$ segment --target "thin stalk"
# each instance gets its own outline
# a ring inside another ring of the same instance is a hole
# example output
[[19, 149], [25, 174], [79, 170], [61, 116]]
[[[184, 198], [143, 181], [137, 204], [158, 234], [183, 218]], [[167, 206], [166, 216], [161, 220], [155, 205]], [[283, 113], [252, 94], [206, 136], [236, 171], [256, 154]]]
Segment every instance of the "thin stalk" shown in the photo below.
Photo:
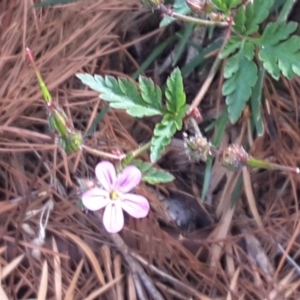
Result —
[[[198, 107], [204, 96], [207, 92], [221, 64], [222, 59], [220, 59], [218, 54], [215, 60], [207, 77], [205, 81], [197, 95], [193, 101], [188, 111], [187, 110], [187, 115], [190, 115], [193, 110]], [[226, 45], [231, 33], [231, 26], [230, 26], [227, 31], [221, 48], [219, 52], [221, 52], [225, 46]]]
[[229, 26], [229, 22], [219, 21], [215, 21], [205, 20], [184, 15], [177, 13], [170, 9], [169, 9], [164, 5], [158, 5], [157, 8], [159, 10], [164, 14], [166, 15], [185, 22], [192, 23], [199, 25], [210, 26], [220, 26], [224, 27]]
[[221, 21], [217, 21], [205, 20], [196, 18], [189, 16], [183, 15], [173, 12], [172, 11], [171, 17], [175, 18], [182, 21], [192, 23], [199, 25], [212, 26], [220, 26], [225, 27], [229, 25], [228, 22]]
[[148, 142], [139, 148], [131, 152], [132, 158], [133, 159], [137, 157], [149, 149], [151, 145], [151, 141], [149, 142]]
[[125, 158], [126, 156], [125, 154], [117, 155], [109, 153], [99, 150], [95, 149], [85, 145], [82, 145], [81, 148], [87, 152], [87, 153], [98, 156], [105, 158], [117, 160], [119, 160], [119, 161]]
[[248, 166], [262, 169], [275, 170], [279, 170], [292, 172], [298, 174], [300, 173], [300, 169], [296, 167], [293, 167], [281, 165], [262, 160], [257, 159], [252, 157], [249, 157], [247, 160], [247, 164]]

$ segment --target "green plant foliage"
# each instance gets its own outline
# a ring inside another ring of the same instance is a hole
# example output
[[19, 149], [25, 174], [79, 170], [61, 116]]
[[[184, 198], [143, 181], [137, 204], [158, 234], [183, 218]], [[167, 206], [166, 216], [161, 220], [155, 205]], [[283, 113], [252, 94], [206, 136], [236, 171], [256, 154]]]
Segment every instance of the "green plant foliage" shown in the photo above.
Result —
[[234, 53], [242, 46], [243, 40], [243, 39], [237, 36], [234, 36], [230, 38], [226, 44], [223, 50], [220, 52], [219, 57], [222, 59]]
[[154, 135], [151, 141], [151, 161], [154, 162], [158, 160], [166, 145], [170, 143], [172, 137], [177, 130], [181, 130], [182, 126], [182, 120], [188, 108], [186, 104], [186, 98], [180, 71], [177, 67], [171, 74], [167, 81], [165, 95], [167, 99], [166, 103], [166, 107], [163, 107], [161, 89], [153, 83], [153, 81], [145, 77], [139, 76], [139, 90], [134, 82], [121, 78], [117, 80], [111, 76], [103, 77], [99, 75], [92, 76], [88, 74], [78, 74], [76, 75], [81, 81], [92, 89], [100, 93], [100, 97], [104, 100], [109, 102], [111, 107], [118, 109], [124, 109], [130, 115], [134, 117], [141, 117], [159, 115], [163, 115], [162, 121], [155, 126]]
[[[173, 7], [173, 11], [176, 13], [183, 15], [187, 15], [187, 14], [191, 13], [191, 11], [187, 4], [185, 0], [175, 0]], [[160, 23], [160, 27], [164, 27], [167, 26], [172, 23], [175, 19], [171, 17], [167, 16], [165, 17], [164, 17]]]
[[239, 8], [234, 20], [235, 25], [232, 28], [235, 33], [246, 35], [250, 35], [256, 32], [258, 32], [259, 26], [268, 16], [274, 1], [272, 0], [254, 0], [253, 2], [249, 2], [246, 6], [242, 6]]
[[167, 103], [166, 103], [168, 110], [169, 111], [175, 113], [179, 112], [181, 108], [185, 105], [186, 101], [186, 96], [184, 90], [181, 74], [179, 68], [175, 68], [171, 75], [170, 76], [167, 81], [167, 88], [165, 94], [167, 99]]
[[224, 76], [226, 80], [223, 85], [222, 90], [223, 93], [226, 97], [226, 102], [228, 106], [228, 115], [231, 122], [234, 123], [238, 120], [245, 106], [245, 104], [249, 99], [252, 92], [252, 88], [255, 84], [257, 80], [257, 68], [256, 64], [252, 61], [253, 55], [253, 46], [251, 43], [243, 42], [242, 46], [238, 52], [229, 58], [225, 66], [224, 72]]
[[252, 94], [250, 100], [252, 115], [252, 119], [258, 136], [262, 136], [264, 133], [264, 126], [262, 118], [261, 109], [261, 102], [263, 91], [263, 86], [265, 70], [263, 67], [261, 63], [259, 64], [258, 75], [258, 79], [254, 87], [253, 86]]
[[163, 112], [162, 101], [162, 93], [160, 88], [156, 85], [154, 83], [152, 80], [142, 76], [139, 76], [139, 85], [142, 97], [145, 102], [154, 107], [159, 111]]
[[[262, 88], [262, 78], [259, 83], [255, 88], [255, 96], [252, 95], [252, 89], [257, 81], [257, 66], [253, 60], [255, 47], [258, 47], [258, 57], [261, 61], [263, 66], [274, 78], [278, 80], [281, 73], [288, 78], [292, 78], [295, 74], [300, 75], [300, 37], [296, 36], [291, 36], [296, 30], [297, 24], [292, 22], [288, 23], [283, 22], [271, 23], [266, 25], [260, 38], [251, 36], [259, 33], [259, 26], [269, 15], [274, 6], [274, 0], [255, 0], [247, 2], [247, 5], [240, 5], [234, 18], [234, 24], [232, 29], [235, 34], [228, 41], [219, 56], [222, 59], [229, 56], [224, 71], [224, 76], [226, 79], [223, 86], [223, 93], [226, 97], [226, 101], [228, 108], [229, 118], [231, 122], [237, 121], [247, 101], [251, 98], [251, 102], [255, 104], [255, 111], [260, 114], [260, 104], [261, 94], [257, 90]], [[256, 116], [256, 126], [259, 135], [263, 132], [260, 116]], [[282, 18], [283, 20], [292, 7], [291, 3], [283, 7], [285, 11]]]
[[107, 76], [103, 77], [99, 75], [92, 76], [88, 74], [77, 74], [76, 76], [85, 84], [95, 91], [99, 92], [102, 99], [109, 102], [111, 107], [118, 109], [124, 109], [130, 115], [134, 117], [141, 117], [159, 115], [163, 114], [161, 99], [161, 93], [159, 87], [155, 86], [151, 80], [140, 76], [139, 81], [142, 85], [140, 94], [135, 83], [124, 78], [121, 78], [117, 80], [111, 76]]
[[171, 115], [165, 115], [162, 121], [163, 122], [158, 123], [155, 127], [153, 135], [151, 142], [151, 153], [150, 157], [152, 162], [156, 162], [161, 156], [162, 153], [165, 148], [171, 141], [172, 136], [175, 134], [177, 126], [176, 125], [181, 122], [182, 125], [182, 120], [177, 118], [177, 120]]
[[134, 165], [139, 168], [142, 173], [142, 180], [150, 184], [166, 183], [174, 180], [174, 176], [168, 172], [156, 168], [150, 163], [145, 162], [141, 160], [133, 160], [130, 165]]
[[236, 7], [241, 4], [242, 0], [211, 0], [210, 2], [214, 4], [217, 9], [225, 13], [225, 14], [229, 14], [230, 10]]
[[300, 75], [300, 37], [296, 36], [289, 37], [293, 33], [294, 33], [297, 27], [297, 23], [291, 22], [289, 23], [269, 23], [266, 27], [261, 37], [257, 42], [257, 44], [259, 47], [259, 58], [262, 60], [264, 68], [276, 79], [280, 79], [280, 70], [286, 78], [293, 78], [294, 74]]
[[176, 68], [172, 73], [168, 79], [166, 84], [167, 86], [165, 94], [167, 99], [167, 103], [166, 104], [168, 112], [165, 113], [163, 118], [161, 122], [156, 125], [154, 131], [154, 135], [151, 141], [151, 161], [154, 162], [158, 160], [162, 153], [166, 145], [170, 143], [172, 137], [177, 130], [181, 130], [182, 126], [182, 120], [188, 108], [186, 104], [186, 98], [183, 85], [182, 77], [179, 68]]
[[43, 1], [44, 2], [34, 4], [34, 7], [44, 7], [57, 5], [68, 4], [70, 3], [80, 1], [78, 0], [47, 0]]

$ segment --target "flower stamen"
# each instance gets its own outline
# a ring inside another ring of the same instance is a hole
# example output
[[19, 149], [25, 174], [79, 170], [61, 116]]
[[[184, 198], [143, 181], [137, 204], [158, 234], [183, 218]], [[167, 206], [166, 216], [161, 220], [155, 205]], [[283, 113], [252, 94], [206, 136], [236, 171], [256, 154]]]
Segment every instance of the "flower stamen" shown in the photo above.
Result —
[[111, 192], [110, 195], [110, 199], [114, 201], [119, 199], [120, 197], [120, 193], [116, 190], [115, 190]]

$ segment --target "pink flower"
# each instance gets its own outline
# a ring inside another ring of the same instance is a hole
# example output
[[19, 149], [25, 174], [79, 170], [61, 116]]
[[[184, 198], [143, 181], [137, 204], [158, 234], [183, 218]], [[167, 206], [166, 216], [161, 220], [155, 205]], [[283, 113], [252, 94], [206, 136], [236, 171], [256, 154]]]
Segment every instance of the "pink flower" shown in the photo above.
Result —
[[135, 218], [142, 218], [147, 216], [150, 208], [148, 200], [144, 196], [128, 193], [140, 183], [142, 175], [139, 169], [134, 166], [129, 166], [125, 167], [121, 174], [117, 176], [113, 164], [107, 161], [103, 161], [96, 165], [95, 172], [96, 176], [102, 187], [103, 188], [95, 187], [90, 189], [82, 194], [82, 201], [84, 206], [90, 210], [97, 211], [105, 207], [105, 210], [103, 216], [103, 223], [107, 231], [111, 233], [119, 232], [124, 227], [124, 222], [123, 209], [130, 215]]

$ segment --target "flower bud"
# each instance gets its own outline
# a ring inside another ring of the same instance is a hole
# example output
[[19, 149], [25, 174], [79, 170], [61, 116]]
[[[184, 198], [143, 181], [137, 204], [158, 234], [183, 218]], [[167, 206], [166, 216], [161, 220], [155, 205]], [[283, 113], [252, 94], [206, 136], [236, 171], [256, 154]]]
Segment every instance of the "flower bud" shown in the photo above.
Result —
[[77, 183], [79, 188], [81, 192], [84, 192], [92, 188], [96, 187], [96, 182], [93, 180], [85, 178], [76, 178]]
[[79, 150], [80, 150], [83, 142], [82, 136], [80, 133], [76, 132], [72, 132], [67, 134], [69, 135], [66, 137], [60, 136], [58, 140], [61, 147], [67, 154], [70, 154]]
[[67, 117], [63, 111], [64, 110], [56, 109], [50, 112], [50, 113], [48, 121], [51, 128], [57, 133], [63, 137], [67, 137], [68, 133], [68, 125], [67, 127], [68, 122]]
[[211, 143], [207, 141], [207, 139], [201, 136], [188, 137], [185, 133], [184, 137], [184, 141], [187, 155], [191, 161], [198, 162], [198, 161], [202, 161], [206, 162], [209, 157], [212, 156], [211, 150], [213, 146], [212, 145]]
[[220, 153], [220, 160], [221, 164], [229, 170], [234, 171], [236, 171], [247, 165], [247, 163], [249, 156], [242, 146], [236, 145], [230, 145]]

